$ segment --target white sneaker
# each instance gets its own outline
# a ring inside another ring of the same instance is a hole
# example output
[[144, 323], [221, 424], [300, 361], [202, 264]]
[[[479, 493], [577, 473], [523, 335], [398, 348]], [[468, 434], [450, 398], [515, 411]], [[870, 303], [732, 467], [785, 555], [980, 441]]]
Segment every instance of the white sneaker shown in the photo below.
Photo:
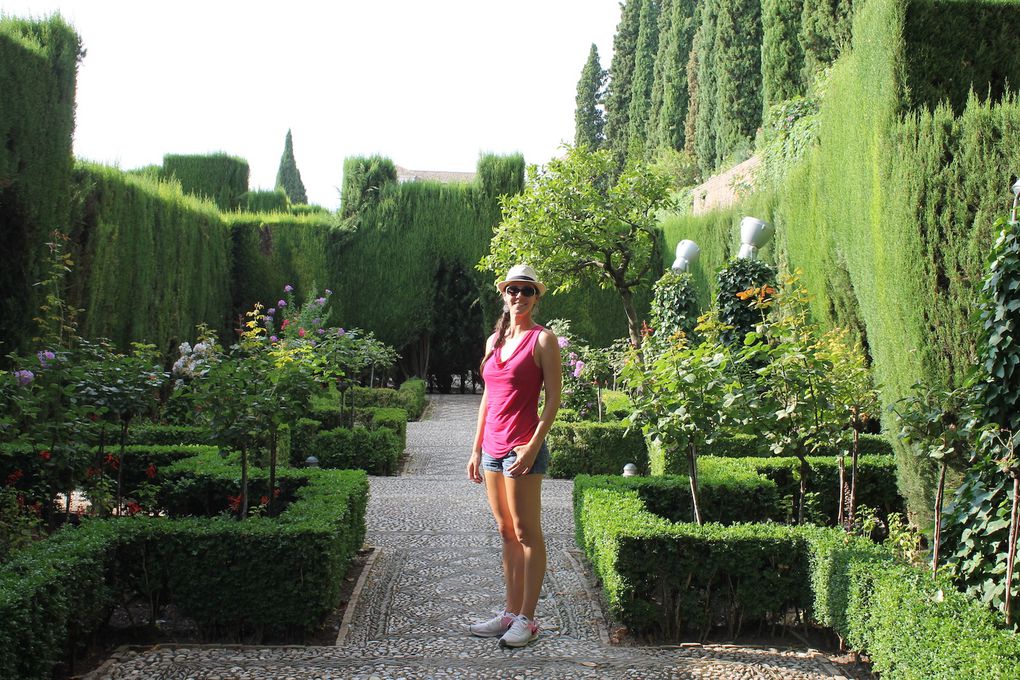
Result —
[[505, 611], [490, 620], [469, 625], [470, 634], [480, 637], [495, 637], [502, 636], [507, 630], [515, 619], [514, 615]]
[[509, 628], [501, 637], [499, 643], [501, 647], [507, 647], [516, 648], [525, 646], [533, 640], [538, 637], [538, 624], [523, 615], [518, 615], [513, 620]]

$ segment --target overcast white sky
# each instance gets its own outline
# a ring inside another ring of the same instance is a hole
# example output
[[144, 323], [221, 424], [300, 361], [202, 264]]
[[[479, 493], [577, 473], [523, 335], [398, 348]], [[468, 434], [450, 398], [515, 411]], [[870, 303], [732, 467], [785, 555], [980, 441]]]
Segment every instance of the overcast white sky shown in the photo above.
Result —
[[544, 163], [557, 154], [560, 142], [573, 140], [576, 85], [592, 42], [598, 46], [603, 68], [609, 67], [613, 37], [620, 13], [618, 0], [295, 0], [288, 1], [180, 0], [170, 3], [135, 0], [0, 0], [0, 14], [43, 17], [58, 10], [80, 33], [87, 54], [79, 69], [74, 155], [128, 169], [161, 162], [163, 154], [225, 152], [249, 161], [252, 188], [273, 188], [287, 129], [292, 129], [297, 163], [311, 202], [336, 209], [343, 162], [345, 157], [378, 153], [409, 169], [473, 171], [480, 152], [523, 153], [528, 163]]

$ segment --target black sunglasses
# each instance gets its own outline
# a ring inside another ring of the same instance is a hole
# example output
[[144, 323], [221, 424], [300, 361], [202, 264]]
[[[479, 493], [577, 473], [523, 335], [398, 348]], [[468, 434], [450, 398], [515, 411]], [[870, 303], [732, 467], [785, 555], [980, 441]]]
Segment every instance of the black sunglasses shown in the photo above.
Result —
[[512, 285], [508, 285], [505, 289], [505, 292], [511, 295], [522, 295], [525, 297], [529, 298], [535, 295], [537, 291], [536, 288], [530, 286], [520, 287]]

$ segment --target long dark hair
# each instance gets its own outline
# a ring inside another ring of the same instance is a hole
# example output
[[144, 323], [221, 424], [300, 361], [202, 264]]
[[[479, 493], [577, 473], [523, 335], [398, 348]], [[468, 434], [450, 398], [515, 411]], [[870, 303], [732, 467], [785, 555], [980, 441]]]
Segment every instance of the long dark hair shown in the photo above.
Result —
[[510, 310], [508, 305], [504, 304], [502, 313], [497, 320], [494, 329], [495, 339], [493, 343], [492, 348], [488, 350], [482, 359], [479, 366], [479, 373], [481, 373], [485, 364], [495, 351], [504, 344], [506, 334], [510, 324]]

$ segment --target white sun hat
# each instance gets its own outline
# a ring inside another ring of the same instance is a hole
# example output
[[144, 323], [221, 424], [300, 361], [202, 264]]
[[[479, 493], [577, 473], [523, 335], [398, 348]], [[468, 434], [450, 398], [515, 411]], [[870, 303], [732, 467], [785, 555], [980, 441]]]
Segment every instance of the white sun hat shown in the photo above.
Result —
[[510, 283], [528, 283], [532, 284], [538, 289], [539, 295], [545, 295], [546, 289], [545, 284], [540, 281], [537, 274], [533, 268], [524, 264], [519, 264], [511, 267], [504, 279], [494, 284], [501, 294]]

